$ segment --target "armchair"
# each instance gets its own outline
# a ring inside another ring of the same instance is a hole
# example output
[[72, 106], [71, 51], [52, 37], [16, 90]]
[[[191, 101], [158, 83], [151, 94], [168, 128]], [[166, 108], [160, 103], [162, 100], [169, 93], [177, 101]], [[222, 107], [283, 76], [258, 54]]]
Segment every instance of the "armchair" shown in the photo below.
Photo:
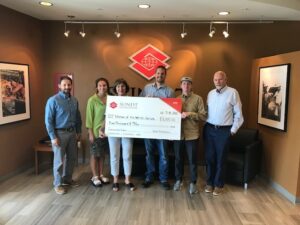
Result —
[[261, 153], [262, 143], [260, 139], [259, 141], [258, 134], [258, 130], [254, 129], [248, 129], [242, 128], [233, 136], [231, 138], [227, 155], [226, 164], [226, 172], [225, 176], [227, 181], [235, 183], [244, 184], [244, 188], [247, 189], [249, 180], [250, 181], [259, 173], [261, 160]]

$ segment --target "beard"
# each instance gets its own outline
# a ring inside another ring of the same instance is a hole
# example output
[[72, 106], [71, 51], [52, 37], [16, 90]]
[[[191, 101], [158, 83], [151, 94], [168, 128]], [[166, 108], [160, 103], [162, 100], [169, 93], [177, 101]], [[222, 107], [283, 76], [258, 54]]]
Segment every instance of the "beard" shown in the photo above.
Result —
[[67, 88], [65, 89], [64, 89], [61, 91], [65, 94], [70, 96], [71, 94], [71, 89]]

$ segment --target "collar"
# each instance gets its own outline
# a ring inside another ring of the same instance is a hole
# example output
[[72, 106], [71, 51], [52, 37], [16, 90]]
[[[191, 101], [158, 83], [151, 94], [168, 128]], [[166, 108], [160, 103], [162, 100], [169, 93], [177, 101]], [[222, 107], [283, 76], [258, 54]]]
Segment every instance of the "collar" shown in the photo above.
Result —
[[186, 99], [190, 97], [193, 93], [194, 92], [190, 92], [190, 93], [191, 94], [187, 95], [182, 94], [182, 98]]
[[63, 91], [59, 91], [59, 95], [65, 99], [67, 99], [71, 97], [71, 93], [70, 95], [65, 94]]
[[[163, 84], [161, 84], [159, 88], [161, 88], [166, 87], [165, 83]], [[152, 83], [152, 86], [156, 88], [157, 88], [156, 82]]]
[[217, 88], [216, 91], [219, 95], [220, 94], [224, 93], [227, 88], [227, 85], [225, 86], [219, 90]]

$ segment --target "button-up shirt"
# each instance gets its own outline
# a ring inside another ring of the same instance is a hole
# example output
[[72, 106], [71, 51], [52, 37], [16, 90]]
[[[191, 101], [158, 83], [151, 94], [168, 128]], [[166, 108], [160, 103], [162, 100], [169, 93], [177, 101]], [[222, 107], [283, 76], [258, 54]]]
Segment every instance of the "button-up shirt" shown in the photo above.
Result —
[[99, 136], [99, 130], [103, 125], [105, 117], [105, 113], [106, 105], [104, 104], [103, 103], [97, 95], [98, 94], [95, 94], [88, 99], [88, 100], [86, 112], [86, 128], [92, 129], [95, 137], [98, 138]]
[[157, 83], [150, 83], [152, 84], [147, 84], [142, 91], [140, 95], [142, 97], [152, 97], [167, 98], [171, 98], [175, 96], [174, 93], [173, 89], [163, 84], [158, 88], [156, 84]]
[[210, 91], [207, 98], [208, 114], [207, 122], [214, 125], [224, 126], [228, 126], [232, 125], [231, 130], [232, 133], [236, 133], [244, 121], [242, 113], [242, 106], [239, 95], [236, 89], [226, 86], [218, 92], [216, 89]]
[[77, 99], [75, 97], [66, 95], [64, 92], [60, 91], [60, 92], [53, 96], [49, 98], [46, 105], [45, 114], [45, 122], [46, 128], [51, 139], [52, 140], [56, 138], [55, 129], [66, 128], [75, 128], [77, 134], [81, 134], [81, 128], [82, 122]]
[[198, 95], [192, 93], [188, 96], [182, 95], [182, 94], [177, 97], [182, 99], [182, 112], [190, 112], [190, 115], [182, 120], [181, 129], [181, 139], [188, 140], [194, 140], [199, 138], [200, 134], [200, 127], [199, 125], [200, 119], [204, 121], [206, 120], [206, 112], [202, 98]]

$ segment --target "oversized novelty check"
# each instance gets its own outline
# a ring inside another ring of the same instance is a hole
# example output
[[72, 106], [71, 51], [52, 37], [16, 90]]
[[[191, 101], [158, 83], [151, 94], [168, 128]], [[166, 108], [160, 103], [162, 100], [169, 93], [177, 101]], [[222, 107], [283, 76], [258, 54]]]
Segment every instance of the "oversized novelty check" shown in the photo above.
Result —
[[118, 137], [144, 138], [155, 139], [160, 139], [179, 140], [181, 131], [181, 110], [182, 104], [181, 99], [175, 98], [161, 98], [139, 97], [117, 96], [107, 96], [105, 132], [107, 136]]

